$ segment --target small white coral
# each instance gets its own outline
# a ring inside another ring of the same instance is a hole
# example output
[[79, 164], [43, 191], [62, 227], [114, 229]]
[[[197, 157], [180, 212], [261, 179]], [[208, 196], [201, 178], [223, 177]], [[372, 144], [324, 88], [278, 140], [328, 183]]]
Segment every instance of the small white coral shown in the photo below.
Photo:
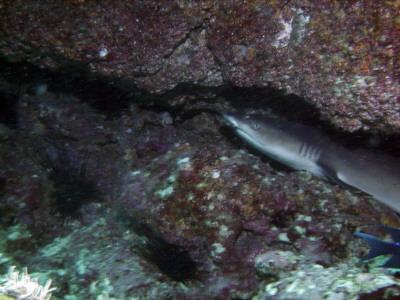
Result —
[[14, 266], [9, 269], [9, 271], [6, 277], [0, 281], [0, 293], [13, 297], [17, 300], [49, 300], [51, 297], [51, 292], [56, 288], [50, 288], [51, 280], [48, 280], [44, 286], [41, 286], [36, 278], [32, 278], [27, 272], [25, 267], [22, 272], [15, 271], [15, 267]]

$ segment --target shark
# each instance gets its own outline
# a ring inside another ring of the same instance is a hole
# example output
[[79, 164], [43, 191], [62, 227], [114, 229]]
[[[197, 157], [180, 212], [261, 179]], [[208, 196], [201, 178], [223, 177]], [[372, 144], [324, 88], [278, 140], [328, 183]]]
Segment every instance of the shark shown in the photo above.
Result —
[[380, 154], [373, 150], [355, 149], [349, 149], [333, 141], [321, 131], [312, 127], [272, 116], [257, 114], [225, 113], [222, 111], [221, 115], [225, 122], [229, 126], [246, 142], [267, 156], [293, 169], [307, 171], [318, 177], [360, 190], [370, 195], [375, 199], [400, 213], [400, 163], [396, 158]]

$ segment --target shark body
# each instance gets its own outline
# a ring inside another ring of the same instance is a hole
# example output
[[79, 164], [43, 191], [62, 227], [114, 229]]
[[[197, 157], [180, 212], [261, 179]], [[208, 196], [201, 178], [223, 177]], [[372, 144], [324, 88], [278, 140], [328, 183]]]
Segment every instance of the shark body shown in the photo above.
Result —
[[382, 156], [370, 151], [347, 149], [333, 142], [319, 131], [311, 127], [272, 117], [257, 115], [245, 115], [230, 113], [222, 113], [222, 116], [228, 125], [232, 127], [241, 138], [264, 154], [296, 170], [305, 170], [319, 177], [332, 180], [358, 189], [372, 196], [398, 212], [400, 212], [400, 162], [392, 157]]

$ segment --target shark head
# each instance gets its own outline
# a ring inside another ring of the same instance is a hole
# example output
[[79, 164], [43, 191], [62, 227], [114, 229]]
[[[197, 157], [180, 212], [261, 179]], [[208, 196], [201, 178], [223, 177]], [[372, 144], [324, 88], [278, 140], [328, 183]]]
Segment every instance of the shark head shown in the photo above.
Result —
[[233, 113], [223, 113], [222, 116], [226, 123], [235, 130], [236, 133], [246, 142], [271, 158], [291, 167], [300, 170], [306, 170], [320, 177], [324, 177], [322, 170], [318, 165], [318, 161], [321, 155], [322, 150], [319, 135], [310, 128], [303, 125], [294, 124], [288, 121], [267, 116], [251, 114], [252, 115]]
[[282, 137], [282, 130], [276, 120], [270, 118], [251, 115], [244, 115], [229, 113], [231, 114], [223, 114], [223, 117], [227, 124], [234, 129], [237, 134], [250, 144], [266, 154], [270, 154], [273, 147], [284, 146], [283, 144], [293, 142], [292, 136]]
[[361, 150], [347, 149], [335, 143], [316, 129], [300, 124], [293, 123], [286, 120], [262, 115], [231, 113], [222, 113], [225, 122], [245, 141], [269, 157], [297, 170], [305, 170], [319, 177], [324, 177], [345, 185], [354, 187], [366, 193], [400, 213], [400, 160], [368, 151]]

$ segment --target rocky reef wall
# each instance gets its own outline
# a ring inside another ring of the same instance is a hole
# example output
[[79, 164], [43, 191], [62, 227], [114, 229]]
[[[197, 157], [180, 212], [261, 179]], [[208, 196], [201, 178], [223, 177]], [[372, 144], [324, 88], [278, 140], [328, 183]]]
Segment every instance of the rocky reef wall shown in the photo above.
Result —
[[323, 117], [339, 127], [349, 131], [361, 129], [400, 132], [399, 40], [400, 41], [399, 1], [306, 1], [168, 1], [162, 3], [158, 1], [25, 1], [0, 1], [0, 54], [10, 59], [29, 61], [43, 68], [62, 68], [72, 63], [85, 66], [90, 72], [130, 80], [139, 87], [153, 93], [164, 93], [183, 83], [205, 86], [269, 87], [302, 97], [319, 109]]

